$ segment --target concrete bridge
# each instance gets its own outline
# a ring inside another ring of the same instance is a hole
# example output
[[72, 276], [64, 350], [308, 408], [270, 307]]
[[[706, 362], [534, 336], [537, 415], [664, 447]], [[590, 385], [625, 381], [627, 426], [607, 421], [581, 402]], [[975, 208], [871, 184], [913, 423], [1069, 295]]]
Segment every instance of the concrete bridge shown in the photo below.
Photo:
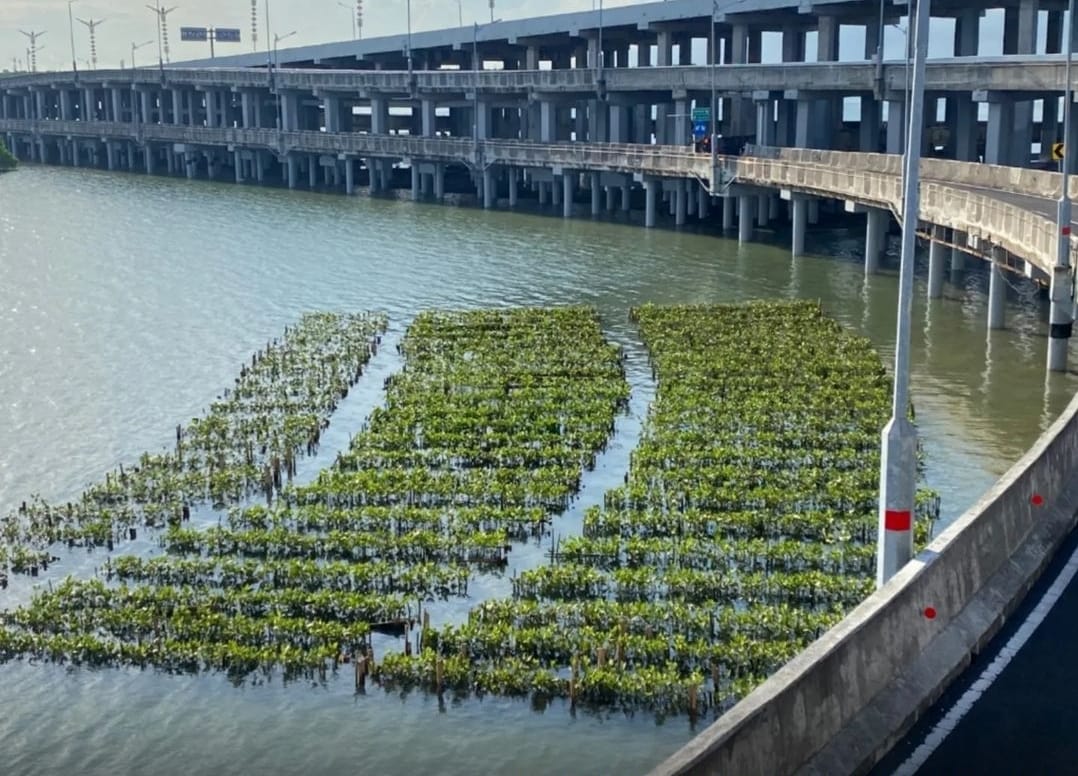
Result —
[[[761, 225], [788, 224], [793, 255], [803, 253], [805, 233], [827, 211], [865, 214], [865, 272], [877, 272], [886, 233], [902, 220], [901, 154], [905, 146], [905, 64], [880, 61], [878, 45], [883, 24], [906, 13], [906, 5], [846, 0], [816, 5], [785, 0], [719, 0], [714, 17], [712, 0], [673, 0], [606, 10], [600, 36], [598, 15], [588, 12], [414, 34], [408, 46], [403, 35], [280, 51], [278, 67], [268, 68], [265, 53], [157, 69], [0, 76], [0, 133], [19, 157], [33, 161], [342, 191], [408, 189], [414, 199], [442, 199], [449, 179], [490, 209], [531, 198], [565, 216], [641, 209], [646, 228], [712, 218], [746, 242]], [[999, 628], [1074, 524], [1078, 508], [1078, 400], [986, 497], [863, 605], [664, 764], [658, 773], [819, 774], [862, 772], [880, 757]], [[1015, 271], [1048, 285], [1056, 258], [1055, 202], [1062, 190], [1062, 175], [1028, 167], [1062, 138], [1062, 1], [1006, 0], [1001, 58], [979, 58], [981, 9], [956, 2], [935, 2], [936, 15], [955, 19], [949, 57], [929, 61], [926, 143], [918, 228], [930, 246], [927, 294], [941, 296], [944, 273], [973, 258], [990, 262], [988, 329], [1004, 327], [1004, 271]], [[691, 111], [712, 110], [724, 149], [715, 161], [688, 146]], [[850, 26], [864, 29], [864, 60], [838, 62], [839, 30]], [[762, 63], [763, 35], [781, 35], [781, 63]], [[1073, 298], [1074, 274], [1055, 283]], [[1073, 123], [1069, 147], [1078, 148], [1078, 121]]]

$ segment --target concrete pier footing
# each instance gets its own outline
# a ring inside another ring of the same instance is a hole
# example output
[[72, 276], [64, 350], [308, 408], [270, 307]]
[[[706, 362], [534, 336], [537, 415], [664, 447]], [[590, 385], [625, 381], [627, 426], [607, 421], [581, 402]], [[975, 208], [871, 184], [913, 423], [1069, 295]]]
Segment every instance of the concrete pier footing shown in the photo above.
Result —
[[942, 228], [936, 227], [932, 230], [934, 239], [930, 242], [929, 257], [929, 266], [927, 290], [927, 298], [934, 299], [942, 297], [943, 293], [944, 267], [944, 253], [946, 246], [938, 240], [943, 238]]
[[750, 241], [753, 233], [753, 212], [756, 201], [755, 197], [751, 195], [743, 195], [738, 197], [738, 239], [739, 243], [744, 243]]
[[791, 203], [792, 213], [792, 239], [791, 252], [794, 257], [803, 255], [804, 251], [805, 236], [808, 212], [808, 203], [806, 199], [802, 197], [794, 197]]

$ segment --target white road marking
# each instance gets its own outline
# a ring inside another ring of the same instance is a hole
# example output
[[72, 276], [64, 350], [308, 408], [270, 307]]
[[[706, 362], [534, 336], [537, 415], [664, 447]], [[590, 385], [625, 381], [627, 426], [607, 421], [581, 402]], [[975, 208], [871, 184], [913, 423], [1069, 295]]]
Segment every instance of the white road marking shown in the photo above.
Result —
[[1029, 638], [1046, 618], [1066, 588], [1078, 572], [1078, 549], [1076, 549], [1057, 577], [1022, 624], [972, 685], [958, 700], [928, 734], [925, 739], [909, 757], [893, 772], [892, 776], [913, 776], [923, 766], [965, 715], [1003, 672]]

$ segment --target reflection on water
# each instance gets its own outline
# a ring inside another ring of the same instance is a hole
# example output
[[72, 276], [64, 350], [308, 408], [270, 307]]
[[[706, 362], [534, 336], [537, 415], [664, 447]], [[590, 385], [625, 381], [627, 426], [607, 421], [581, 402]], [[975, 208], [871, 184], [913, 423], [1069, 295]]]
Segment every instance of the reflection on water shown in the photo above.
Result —
[[[890, 364], [895, 320], [895, 242], [882, 274], [866, 278], [860, 258], [864, 234], [858, 229], [815, 228], [809, 235], [807, 256], [792, 260], [781, 228], [746, 246], [689, 231], [646, 230], [591, 220], [323, 195], [29, 166], [0, 180], [0, 510], [36, 492], [53, 499], [68, 498], [119, 462], [166, 445], [176, 422], [198, 415], [251, 353], [309, 309], [385, 309], [398, 335], [420, 308], [583, 303], [598, 307], [610, 338], [626, 347], [631, 365], [646, 362], [627, 310], [643, 302], [719, 302], [771, 296], [821, 299], [827, 312], [872, 339]], [[163, 676], [150, 671], [88, 671], [20, 663], [0, 667], [0, 726], [5, 772], [20, 774], [207, 773], [211, 772], [320, 773], [634, 773], [662, 759], [692, 734], [685, 719], [571, 714], [557, 703], [539, 714], [525, 702], [387, 696], [379, 690], [355, 698], [348, 677], [317, 687], [283, 687], [280, 682], [234, 689], [222, 677]], [[1066, 403], [1076, 384], [1074, 375], [1044, 375], [1046, 305], [1025, 280], [1013, 276], [1005, 331], [986, 332], [986, 273], [973, 261], [945, 287], [945, 299], [926, 301], [921, 267], [913, 311], [912, 392], [928, 458], [928, 481], [942, 493], [944, 519], [956, 517], [1021, 454]], [[342, 447], [379, 396], [381, 377], [351, 410], [335, 418], [330, 432]], [[600, 469], [591, 498], [621, 478], [625, 455], [612, 456], [623, 463]], [[630, 369], [637, 414], [646, 407], [646, 369]], [[93, 569], [103, 555], [68, 566]]]

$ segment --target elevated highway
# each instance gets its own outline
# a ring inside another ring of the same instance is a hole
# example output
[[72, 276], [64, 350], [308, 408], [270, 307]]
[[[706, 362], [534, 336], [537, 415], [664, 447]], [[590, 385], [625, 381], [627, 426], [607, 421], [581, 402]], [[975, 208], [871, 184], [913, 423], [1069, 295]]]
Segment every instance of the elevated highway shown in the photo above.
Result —
[[[638, 103], [640, 94], [709, 93], [713, 86], [719, 92], [785, 92], [900, 93], [905, 89], [907, 70], [902, 61], [877, 64], [870, 62], [811, 62], [772, 64], [740, 64], [717, 67], [687, 66], [606, 69], [601, 75], [601, 88], [611, 99], [623, 94]], [[275, 68], [272, 75], [275, 88], [318, 93], [340, 91], [368, 97], [371, 92], [402, 99], [419, 99], [419, 95], [450, 95], [476, 91], [492, 95], [527, 96], [531, 93], [595, 96], [600, 75], [594, 69], [504, 70], [421, 70], [413, 71]], [[981, 101], [988, 102], [990, 93], [1041, 94], [1063, 91], [1065, 62], [1061, 55], [989, 57], [969, 57], [929, 60], [926, 67], [926, 91], [944, 93], [984, 92]], [[163, 73], [153, 68], [80, 72], [79, 87], [156, 89], [163, 86], [238, 90], [269, 88], [271, 75], [267, 69], [219, 67], [169, 69]], [[32, 89], [55, 89], [75, 81], [66, 73], [34, 73], [0, 75], [0, 88], [19, 94]]]

